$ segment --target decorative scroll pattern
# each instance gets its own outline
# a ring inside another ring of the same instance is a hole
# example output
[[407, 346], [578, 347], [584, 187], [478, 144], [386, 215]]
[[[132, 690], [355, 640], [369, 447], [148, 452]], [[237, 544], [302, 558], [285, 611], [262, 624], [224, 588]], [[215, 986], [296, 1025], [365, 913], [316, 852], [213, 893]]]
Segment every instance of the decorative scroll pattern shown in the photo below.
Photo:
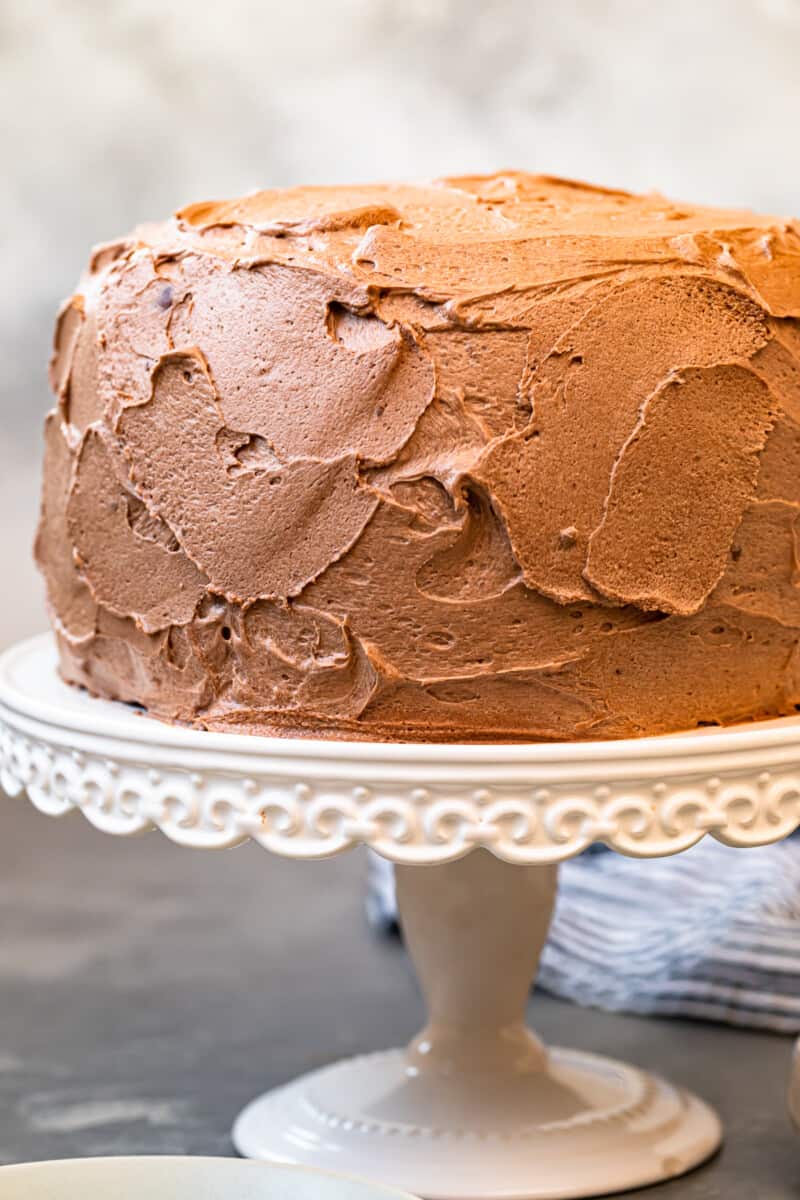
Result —
[[458, 858], [473, 847], [486, 847], [508, 863], [541, 864], [570, 858], [596, 840], [635, 857], [654, 857], [683, 851], [708, 833], [730, 845], [746, 847], [777, 841], [800, 825], [800, 744], [796, 760], [772, 770], [744, 770], [738, 760], [735, 769], [713, 775], [688, 774], [654, 779], [651, 764], [643, 763], [641, 781], [569, 784], [560, 782], [544, 787], [513, 783], [476, 787], [447, 781], [420, 787], [396, 782], [377, 760], [371, 765], [368, 785], [337, 776], [333, 760], [330, 779], [303, 777], [301, 758], [277, 775], [274, 761], [262, 775], [237, 772], [234, 754], [215, 768], [157, 767], [128, 756], [144, 750], [131, 744], [117, 757], [78, 751], [15, 730], [7, 721], [0, 721], [0, 784], [10, 796], [26, 792], [38, 810], [56, 816], [78, 808], [98, 829], [121, 836], [158, 828], [176, 843], [192, 847], [225, 848], [251, 838], [275, 853], [298, 858], [325, 857], [363, 843], [397, 863], [436, 863]]

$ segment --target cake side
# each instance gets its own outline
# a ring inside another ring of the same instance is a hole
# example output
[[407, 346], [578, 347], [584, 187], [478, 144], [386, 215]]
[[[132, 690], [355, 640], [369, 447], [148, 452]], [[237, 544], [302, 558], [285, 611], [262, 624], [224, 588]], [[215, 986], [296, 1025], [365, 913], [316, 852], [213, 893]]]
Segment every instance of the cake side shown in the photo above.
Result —
[[800, 231], [794, 222], [748, 213], [702, 208], [540, 176], [510, 173], [409, 186], [297, 189], [196, 206], [98, 251], [57, 323], [51, 379], [58, 405], [47, 419], [42, 514], [36, 545], [65, 678], [103, 696], [141, 703], [156, 716], [215, 729], [383, 740], [500, 741], [634, 736], [788, 713], [799, 703], [797, 543], [800, 508]]

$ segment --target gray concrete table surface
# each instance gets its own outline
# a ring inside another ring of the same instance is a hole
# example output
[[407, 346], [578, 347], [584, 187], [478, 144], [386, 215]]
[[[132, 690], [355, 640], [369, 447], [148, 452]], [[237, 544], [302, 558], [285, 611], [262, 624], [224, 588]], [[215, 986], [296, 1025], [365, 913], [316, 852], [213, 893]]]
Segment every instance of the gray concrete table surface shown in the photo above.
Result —
[[[57, 820], [40, 815], [23, 799], [0, 798], [0, 1162], [71, 1156], [136, 1153], [233, 1154], [229, 1133], [236, 1112], [257, 1093], [338, 1057], [402, 1042], [416, 1032], [424, 1015], [413, 975], [401, 947], [369, 935], [361, 908], [364, 859], [358, 851], [318, 864], [273, 858], [255, 845], [215, 853], [178, 849], [157, 833], [127, 840], [102, 835], [77, 814]], [[531, 1001], [531, 1019], [545, 1039], [629, 1059], [694, 1089], [718, 1107], [726, 1123], [727, 1144], [715, 1161], [683, 1179], [630, 1195], [699, 1200], [780, 1200], [800, 1194], [800, 1143], [787, 1124], [783, 1097], [790, 1056], [790, 1039], [701, 1024], [606, 1015], [537, 995]]]

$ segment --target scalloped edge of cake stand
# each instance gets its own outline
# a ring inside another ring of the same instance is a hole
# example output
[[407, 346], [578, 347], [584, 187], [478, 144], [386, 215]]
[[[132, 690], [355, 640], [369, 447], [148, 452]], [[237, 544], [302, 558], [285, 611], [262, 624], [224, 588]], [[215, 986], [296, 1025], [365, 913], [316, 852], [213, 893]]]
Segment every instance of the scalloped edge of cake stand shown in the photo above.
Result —
[[36, 807], [53, 816], [79, 809], [97, 828], [113, 834], [134, 834], [156, 827], [175, 842], [191, 847], [224, 848], [251, 838], [272, 852], [298, 858], [326, 857], [361, 843], [399, 864], [446, 862], [482, 846], [509, 863], [528, 864], [562, 862], [597, 840], [626, 855], [649, 858], [681, 852], [708, 834], [733, 846], [756, 846], [783, 839], [800, 824], [800, 715], [728, 728], [624, 741], [491, 745], [407, 744], [273, 738], [203, 731], [162, 723], [119, 703], [97, 699], [59, 680], [54, 639], [48, 634], [18, 644], [0, 655], [0, 783], [13, 796], [25, 790]]

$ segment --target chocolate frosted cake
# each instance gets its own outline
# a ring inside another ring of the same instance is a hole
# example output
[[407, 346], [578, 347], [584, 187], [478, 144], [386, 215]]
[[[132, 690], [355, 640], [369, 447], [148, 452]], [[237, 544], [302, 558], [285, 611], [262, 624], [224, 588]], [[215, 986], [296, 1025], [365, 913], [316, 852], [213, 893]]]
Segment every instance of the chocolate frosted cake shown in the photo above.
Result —
[[800, 575], [800, 227], [788, 220], [691, 206], [547, 177], [510, 174], [450, 179], [423, 186], [367, 186], [260, 192], [235, 201], [199, 204], [95, 252], [80, 288], [59, 314], [51, 376], [59, 406], [47, 418], [42, 520], [37, 543], [65, 678], [101, 696], [139, 703], [156, 716], [209, 729], [378, 740], [504, 741], [635, 736], [788, 713], [800, 702]]

